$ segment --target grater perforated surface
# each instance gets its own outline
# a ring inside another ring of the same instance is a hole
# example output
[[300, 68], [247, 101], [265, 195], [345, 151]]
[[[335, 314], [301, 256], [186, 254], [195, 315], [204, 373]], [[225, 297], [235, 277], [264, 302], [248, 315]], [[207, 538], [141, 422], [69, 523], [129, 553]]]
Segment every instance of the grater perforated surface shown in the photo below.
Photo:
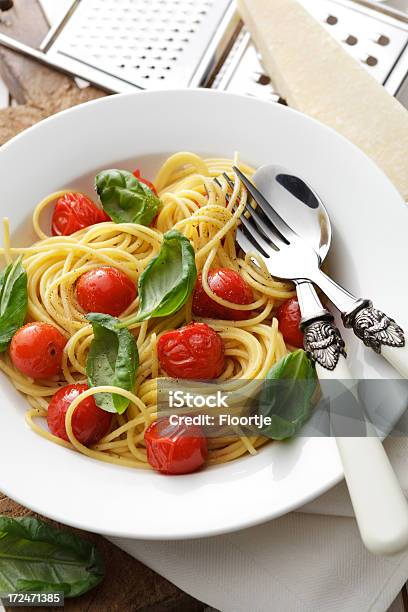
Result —
[[190, 85], [200, 63], [210, 44], [231, 0], [102, 0], [82, 0], [50, 49], [50, 53], [62, 55], [79, 61], [134, 85], [144, 88], [154, 88]]
[[[0, 45], [33, 58], [50, 67], [79, 77], [111, 92], [134, 91], [135, 86], [144, 89], [201, 86], [206, 86], [273, 99], [279, 99], [268, 76], [264, 72], [260, 58], [236, 11], [234, 0], [59, 0], [61, 4], [61, 15], [53, 25], [39, 49], [34, 49], [0, 32]], [[395, 10], [387, 3], [376, 3], [371, 0], [299, 0], [345, 48], [352, 55], [392, 94], [408, 108], [408, 14]], [[39, 0], [44, 4], [56, 0]]]
[[331, 0], [301, 0], [306, 8], [318, 19], [331, 35], [344, 45], [348, 52], [366, 67], [369, 71], [379, 82], [384, 83], [392, 69], [397, 59], [408, 42], [408, 29], [403, 24], [396, 20], [392, 20], [385, 16], [358, 6]]
[[[347, 0], [301, 0], [304, 5], [322, 24], [333, 37], [382, 84], [386, 84], [396, 65], [398, 60], [408, 46], [408, 24], [403, 21]], [[237, 93], [244, 93], [272, 100], [279, 98], [263, 69], [262, 62], [247, 32], [243, 27], [214, 83], [214, 87]], [[406, 71], [401, 75], [401, 79], [405, 76]]]

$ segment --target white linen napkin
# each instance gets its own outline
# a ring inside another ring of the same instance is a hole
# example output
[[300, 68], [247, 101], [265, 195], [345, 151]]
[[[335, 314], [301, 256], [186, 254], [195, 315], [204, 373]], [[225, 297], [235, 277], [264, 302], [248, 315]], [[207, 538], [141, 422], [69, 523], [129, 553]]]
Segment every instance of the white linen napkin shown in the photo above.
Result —
[[[231, 534], [209, 538], [181, 541], [152, 541], [111, 538], [113, 542], [194, 597], [223, 612], [335, 612], [385, 612], [394, 600], [408, 577], [408, 552], [388, 558], [374, 556], [367, 551], [361, 542], [345, 484], [341, 483], [330, 491], [298, 511], [256, 527]], [[408, 493], [408, 441], [404, 438], [386, 440], [385, 446], [405, 492]]]

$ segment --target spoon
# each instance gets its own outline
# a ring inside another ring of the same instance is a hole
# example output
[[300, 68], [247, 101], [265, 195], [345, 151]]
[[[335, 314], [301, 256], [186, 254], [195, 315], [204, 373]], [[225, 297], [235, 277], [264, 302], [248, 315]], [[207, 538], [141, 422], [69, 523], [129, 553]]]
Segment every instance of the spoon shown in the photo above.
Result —
[[[375, 554], [395, 554], [408, 546], [408, 508], [405, 498], [380, 440], [371, 431], [369, 437], [337, 437], [336, 440], [361, 537], [367, 548]], [[330, 221], [326, 210], [318, 197], [302, 180], [281, 168], [269, 165], [259, 169], [254, 176], [254, 181], [264, 197], [285, 220], [288, 224], [319, 256], [321, 261], [325, 258], [330, 247], [332, 234]], [[324, 323], [327, 311], [323, 308], [312, 284], [305, 279], [294, 278], [306, 334], [309, 327], [315, 321], [317, 325]], [[320, 379], [337, 379], [345, 382], [352, 379], [341, 349], [334, 367], [327, 368], [316, 359], [316, 369]], [[254, 248], [247, 240], [243, 231], [239, 230], [236, 238], [246, 253]], [[274, 255], [264, 263], [274, 275]], [[326, 322], [332, 326], [332, 331], [338, 334], [337, 343], [340, 347], [341, 336], [331, 321]], [[248, 188], [247, 180], [238, 169], [234, 169]], [[243, 220], [245, 229], [252, 230]]]

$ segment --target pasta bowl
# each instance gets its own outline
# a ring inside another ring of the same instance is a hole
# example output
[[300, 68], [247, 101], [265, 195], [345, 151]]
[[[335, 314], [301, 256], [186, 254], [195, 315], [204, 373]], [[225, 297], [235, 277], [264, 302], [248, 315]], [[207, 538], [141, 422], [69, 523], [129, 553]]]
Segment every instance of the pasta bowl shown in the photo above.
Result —
[[[407, 241], [408, 213], [402, 198], [381, 170], [359, 150], [328, 127], [285, 107], [247, 97], [202, 90], [147, 92], [108, 97], [63, 112], [40, 123], [14, 138], [0, 150], [0, 211], [10, 219], [13, 245], [32, 243], [31, 215], [38, 202], [50, 193], [68, 186], [90, 192], [91, 178], [102, 168], [137, 165], [145, 176], [154, 177], [160, 165], [170, 153], [188, 150], [201, 155], [232, 158], [237, 151], [243, 161], [255, 167], [272, 162], [289, 168], [312, 184], [328, 207], [334, 226], [333, 247], [329, 263], [332, 276], [357, 294], [373, 296], [382, 311], [395, 313], [402, 326], [408, 329], [408, 293], [402, 285], [408, 253]], [[2, 373], [0, 393], [0, 490], [25, 506], [68, 525], [112, 536], [152, 539], [194, 538], [229, 532], [270, 520], [304, 505], [341, 480], [342, 471], [334, 439], [299, 437], [292, 441], [265, 445], [257, 454], [183, 476], [166, 477], [153, 472], [103, 463], [52, 443], [35, 434], [25, 423], [26, 401]], [[377, 355], [364, 349], [346, 330], [350, 369], [356, 378], [397, 378], [395, 372]], [[396, 420], [406, 407], [402, 403], [392, 406]]]

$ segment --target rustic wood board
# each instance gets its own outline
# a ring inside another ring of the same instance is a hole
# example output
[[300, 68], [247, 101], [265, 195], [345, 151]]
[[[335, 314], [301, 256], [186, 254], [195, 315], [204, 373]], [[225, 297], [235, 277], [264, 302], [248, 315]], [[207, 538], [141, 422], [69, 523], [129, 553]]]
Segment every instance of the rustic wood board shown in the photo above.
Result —
[[[84, 596], [74, 599], [66, 600], [64, 608], [67, 612], [81, 612], [85, 610], [89, 612], [179, 612], [201, 612], [205, 606], [184, 593], [175, 586], [112, 544], [101, 536], [93, 534], [76, 531], [97, 544], [105, 563], [106, 573], [104, 581], [97, 587]], [[0, 514], [16, 517], [21, 516], [34, 516], [42, 518], [11, 500], [0, 493]], [[56, 612], [62, 608], [44, 608], [40, 607], [34, 609], [44, 612], [53, 610]], [[33, 608], [21, 607], [19, 610], [27, 612]]]
[[[8, 87], [12, 97], [18, 105], [1, 111], [0, 120], [0, 145], [5, 142], [17, 133], [37, 122], [59, 111], [77, 104], [104, 96], [103, 92], [93, 87], [80, 90], [72, 79], [37, 63], [5, 49], [0, 49], [0, 75]], [[30, 0], [16, 0], [14, 9], [7, 13], [7, 20], [11, 25], [0, 24], [0, 31], [5, 33], [33, 46], [38, 45], [45, 35], [48, 29], [43, 13], [37, 2]]]
[[[126, 611], [159, 612], [164, 611], [191, 612], [202, 611], [205, 606], [184, 593], [175, 586], [100, 536], [86, 533], [82, 535], [97, 543], [104, 558], [106, 567], [106, 577], [100, 586], [80, 598], [67, 601], [64, 609], [70, 612], [88, 611], [93, 612], [119, 612]], [[0, 48], [0, 73], [17, 105], [0, 111], [0, 144], [4, 143], [22, 130], [59, 111], [89, 100], [104, 96], [104, 92], [92, 87], [80, 90], [71, 79], [14, 53]], [[37, 3], [32, 0], [15, 0], [15, 8], [7, 14], [8, 25], [0, 24], [0, 30], [30, 45], [38, 45], [46, 33], [48, 28], [42, 11]], [[31, 511], [19, 505], [0, 493], [0, 514], [17, 517], [21, 516], [34, 515]], [[39, 610], [52, 610], [52, 608], [35, 608]], [[33, 608], [18, 608], [22, 611]]]

